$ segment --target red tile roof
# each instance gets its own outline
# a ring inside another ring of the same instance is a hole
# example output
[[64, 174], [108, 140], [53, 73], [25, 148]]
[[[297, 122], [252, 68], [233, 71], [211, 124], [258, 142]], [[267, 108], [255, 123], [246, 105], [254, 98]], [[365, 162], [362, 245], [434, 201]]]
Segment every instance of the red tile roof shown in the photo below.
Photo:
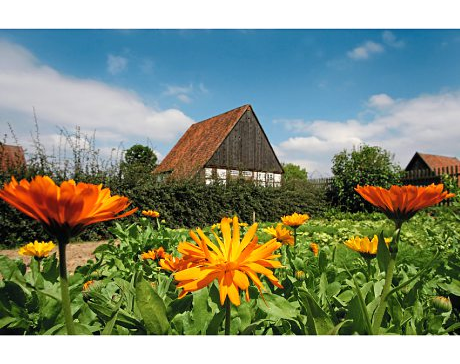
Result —
[[16, 166], [25, 165], [26, 163], [23, 148], [19, 146], [7, 145], [0, 142], [0, 170], [5, 171], [9, 168]]
[[439, 168], [443, 168], [447, 167], [458, 166], [460, 169], [460, 160], [455, 157], [451, 157], [436, 155], [420, 153], [417, 154], [421, 157], [421, 158], [428, 166], [433, 171], [438, 169]]
[[213, 155], [239, 120], [247, 110], [252, 110], [251, 105], [245, 105], [194, 124], [189, 128], [156, 169], [154, 173], [172, 172], [171, 178], [182, 178], [193, 177], [206, 163]]

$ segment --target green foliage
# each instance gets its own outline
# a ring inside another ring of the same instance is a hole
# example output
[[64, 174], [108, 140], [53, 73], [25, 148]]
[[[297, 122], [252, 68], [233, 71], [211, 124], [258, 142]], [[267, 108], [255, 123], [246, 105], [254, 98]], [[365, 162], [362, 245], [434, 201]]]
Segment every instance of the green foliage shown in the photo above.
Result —
[[283, 181], [287, 183], [288, 183], [294, 180], [301, 181], [306, 181], [308, 176], [307, 173], [306, 169], [302, 168], [299, 166], [295, 164], [291, 163], [286, 163], [288, 164], [283, 164], [284, 173], [283, 176]]
[[334, 203], [344, 209], [350, 211], [373, 211], [371, 205], [363, 200], [353, 189], [358, 185], [370, 185], [388, 188], [392, 185], [400, 183], [402, 176], [401, 168], [393, 162], [394, 157], [387, 151], [377, 146], [369, 146], [364, 144], [350, 152], [344, 150], [333, 157], [332, 164], [333, 162], [332, 170], [334, 177], [332, 181], [330, 192], [330, 196]]
[[[299, 228], [296, 247], [288, 247], [296, 270], [301, 269], [306, 273], [301, 280], [297, 280], [291, 269], [276, 269], [274, 274], [281, 279], [284, 289], [275, 288], [262, 276], [265, 289], [262, 296], [254, 286], [249, 287], [250, 301], [231, 309], [231, 334], [258, 335], [304, 335], [369, 334], [384, 282], [384, 264], [379, 264], [380, 257], [371, 260], [370, 269], [360, 255], [344, 246], [343, 241], [354, 235], [371, 235], [382, 232], [384, 237], [393, 236], [392, 224], [387, 224], [382, 214], [370, 215], [343, 213], [325, 218], [313, 218]], [[77, 333], [84, 334], [117, 335], [171, 334], [180, 335], [223, 335], [225, 323], [225, 308], [221, 306], [217, 282], [180, 299], [171, 273], [160, 269], [157, 261], [139, 259], [140, 252], [162, 246], [169, 252], [177, 256], [177, 243], [189, 239], [186, 230], [173, 230], [144, 217], [138, 223], [116, 223], [111, 230], [115, 240], [98, 247], [95, 253], [96, 259], [78, 268], [69, 279], [72, 310]], [[383, 318], [381, 334], [416, 335], [459, 333], [460, 285], [459, 231], [451, 226], [453, 217], [446, 208], [435, 208], [426, 213], [420, 213], [403, 225], [399, 252], [388, 307]], [[0, 255], [0, 334], [66, 334], [60, 301], [57, 258], [53, 255], [40, 261], [32, 260], [28, 268], [19, 260], [12, 260]], [[261, 230], [273, 224], [261, 223], [258, 233], [259, 240], [266, 243], [271, 237]], [[441, 308], [434, 300], [438, 296], [447, 297], [452, 304]], [[317, 257], [308, 249], [311, 242], [318, 243], [320, 252]], [[89, 280], [96, 281], [82, 292], [83, 283]], [[210, 238], [214, 239], [208, 228], [204, 228]], [[247, 228], [242, 228], [241, 235], [245, 233]]]
[[137, 184], [149, 182], [152, 178], [152, 173], [157, 163], [157, 156], [150, 147], [137, 144], [127, 150], [124, 155], [124, 160], [120, 164], [120, 169], [122, 176], [123, 184], [129, 186], [133, 186]]

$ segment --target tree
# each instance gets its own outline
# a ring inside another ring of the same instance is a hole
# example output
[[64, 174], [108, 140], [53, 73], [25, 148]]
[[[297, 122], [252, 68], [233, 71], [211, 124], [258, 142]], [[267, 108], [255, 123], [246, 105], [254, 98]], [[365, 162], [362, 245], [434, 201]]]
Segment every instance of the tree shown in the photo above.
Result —
[[150, 147], [137, 144], [125, 151], [124, 160], [120, 166], [123, 175], [126, 182], [138, 183], [147, 179], [151, 178], [153, 171], [157, 164], [157, 157], [153, 150]]
[[284, 173], [283, 178], [285, 182], [290, 182], [294, 180], [301, 181], [306, 181], [308, 176], [307, 173], [306, 169], [302, 168], [299, 166], [292, 163], [286, 163], [288, 164], [283, 164]]
[[332, 160], [332, 171], [334, 175], [330, 192], [334, 203], [350, 211], [371, 211], [372, 207], [367, 203], [355, 192], [354, 188], [358, 185], [370, 185], [388, 188], [392, 185], [400, 183], [402, 176], [402, 171], [399, 165], [393, 162], [394, 156], [388, 151], [376, 146], [371, 146], [364, 144], [349, 152], [346, 149], [334, 156]]

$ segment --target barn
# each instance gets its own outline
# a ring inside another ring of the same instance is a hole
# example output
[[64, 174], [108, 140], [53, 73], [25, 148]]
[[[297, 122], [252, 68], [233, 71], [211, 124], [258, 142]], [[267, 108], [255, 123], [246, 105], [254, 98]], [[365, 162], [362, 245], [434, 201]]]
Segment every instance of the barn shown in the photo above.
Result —
[[0, 171], [7, 171], [13, 168], [22, 167], [20, 166], [25, 166], [26, 163], [23, 148], [20, 146], [8, 145], [0, 142]]
[[460, 167], [460, 160], [455, 157], [450, 157], [438, 155], [428, 154], [416, 152], [410, 161], [405, 169], [406, 171], [423, 170], [429, 170], [433, 172], [436, 172], [440, 170], [450, 168], [455, 166]]
[[231, 179], [241, 178], [254, 181], [260, 186], [280, 186], [283, 169], [251, 105], [247, 104], [229, 111], [194, 124], [189, 128], [155, 170], [159, 180], [174, 179], [172, 180], [197, 178], [209, 184], [217, 180], [223, 183]]

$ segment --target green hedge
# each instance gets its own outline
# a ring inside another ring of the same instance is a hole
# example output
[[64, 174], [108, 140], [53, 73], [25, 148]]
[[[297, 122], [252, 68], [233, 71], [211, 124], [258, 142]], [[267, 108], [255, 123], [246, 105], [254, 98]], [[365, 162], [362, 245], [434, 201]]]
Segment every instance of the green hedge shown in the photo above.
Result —
[[[219, 221], [224, 216], [238, 215], [242, 221], [252, 223], [254, 211], [257, 221], [279, 221], [281, 216], [295, 212], [307, 213], [314, 216], [322, 213], [328, 209], [323, 190], [304, 181], [291, 183], [278, 188], [270, 187], [259, 187], [250, 182], [242, 181], [232, 181], [225, 185], [220, 184], [208, 185], [198, 181], [192, 181], [169, 183], [156, 183], [151, 177], [136, 183], [127, 183], [117, 179], [107, 179], [103, 185], [111, 188], [112, 192], [128, 197], [132, 202], [132, 207], [139, 207], [139, 211], [134, 215], [123, 220], [131, 222], [139, 218], [142, 210], [155, 209], [161, 213], [161, 219], [166, 221], [166, 225], [172, 228], [184, 227], [188, 228], [203, 227]], [[0, 244], [4, 247], [14, 247], [35, 240], [51, 240], [37, 222], [0, 200]], [[79, 238], [81, 241], [106, 239], [110, 237], [107, 228], [114, 223], [108, 222], [95, 225], [85, 231]], [[89, 178], [81, 181], [99, 183], [94, 180], [88, 181]]]

